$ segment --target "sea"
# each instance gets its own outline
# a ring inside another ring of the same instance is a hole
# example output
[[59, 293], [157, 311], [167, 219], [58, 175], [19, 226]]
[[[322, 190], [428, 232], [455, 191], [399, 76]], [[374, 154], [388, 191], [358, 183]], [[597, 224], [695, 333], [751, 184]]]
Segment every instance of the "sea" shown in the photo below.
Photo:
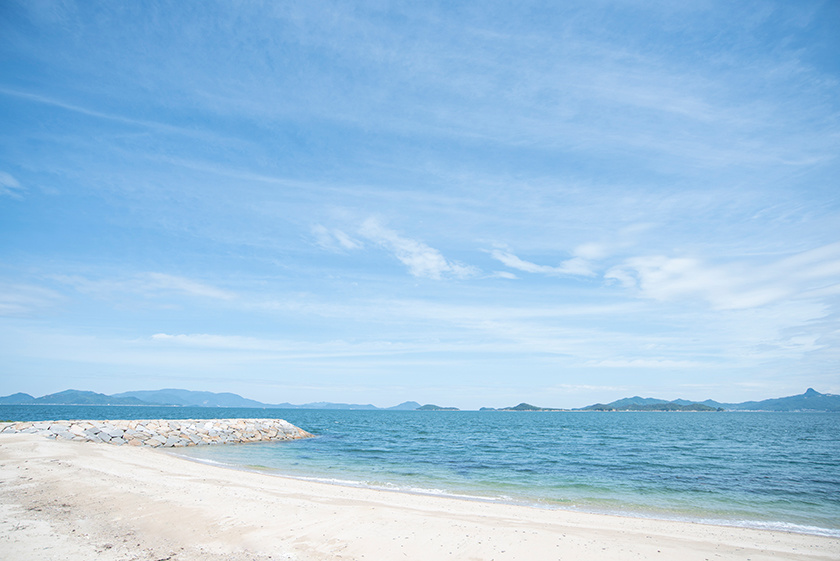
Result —
[[0, 406], [0, 420], [127, 419], [282, 418], [316, 435], [313, 439], [284, 442], [181, 448], [170, 451], [199, 462], [335, 484], [556, 509], [759, 528], [840, 537], [840, 413], [798, 412], [539, 412], [340, 410], [98, 406], [6, 406]]

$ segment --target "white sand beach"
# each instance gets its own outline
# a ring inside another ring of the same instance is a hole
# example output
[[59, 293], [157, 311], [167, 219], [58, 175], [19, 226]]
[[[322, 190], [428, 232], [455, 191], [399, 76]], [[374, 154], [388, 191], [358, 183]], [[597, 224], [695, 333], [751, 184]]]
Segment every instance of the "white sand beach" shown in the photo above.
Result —
[[295, 559], [303, 561], [334, 560], [627, 560], [631, 559], [694, 560], [840, 560], [840, 539], [770, 531], [591, 514], [330, 485], [200, 464], [148, 448], [49, 440], [39, 435], [0, 434], [0, 559], [11, 561], [151, 560], [158, 561]]

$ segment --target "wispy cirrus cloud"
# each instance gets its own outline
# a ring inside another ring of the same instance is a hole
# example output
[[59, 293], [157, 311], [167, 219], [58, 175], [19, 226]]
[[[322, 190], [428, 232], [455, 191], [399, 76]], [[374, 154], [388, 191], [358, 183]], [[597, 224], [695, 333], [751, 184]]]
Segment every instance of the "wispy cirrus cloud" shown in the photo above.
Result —
[[60, 294], [50, 289], [30, 284], [6, 284], [0, 283], [0, 316], [27, 316], [49, 307], [61, 298]]
[[592, 244], [581, 248], [577, 255], [554, 266], [538, 264], [524, 260], [506, 250], [496, 249], [491, 251], [491, 256], [502, 263], [507, 267], [529, 273], [535, 273], [556, 276], [594, 276], [593, 264], [587, 257], [600, 256], [601, 251]]
[[236, 294], [189, 278], [161, 273], [152, 272], [140, 274], [127, 278], [93, 280], [80, 276], [54, 276], [55, 280], [72, 286], [81, 292], [108, 295], [127, 293], [139, 294], [149, 297], [157, 295], [177, 295], [224, 300], [229, 300], [235, 298]]
[[261, 338], [233, 335], [201, 333], [157, 333], [146, 339], [139, 340], [140, 343], [149, 342], [157, 346], [164, 345], [171, 347], [204, 351], [235, 352], [250, 354], [256, 359], [263, 358], [300, 358], [304, 357], [331, 358], [390, 355], [413, 352], [417, 352], [418, 348], [414, 343], [373, 340], [355, 343], [342, 340], [317, 341], [297, 339], [283, 339]]
[[530, 273], [538, 273], [550, 275], [577, 275], [590, 276], [594, 275], [588, 262], [581, 258], [574, 258], [567, 260], [556, 266], [539, 265], [531, 262], [525, 261], [513, 254], [509, 252], [498, 250], [494, 250], [490, 253], [494, 258], [511, 268]]
[[750, 266], [744, 264], [712, 265], [698, 258], [692, 257], [645, 256], [631, 258], [607, 272], [604, 278], [618, 281], [626, 287], [636, 290], [640, 297], [662, 301], [671, 301], [689, 299], [705, 300], [716, 309], [745, 309], [759, 307], [787, 298], [840, 293], [840, 243], [835, 243], [797, 254], [774, 263]]
[[381, 224], [375, 219], [370, 218], [364, 222], [358, 232], [361, 236], [391, 252], [398, 260], [406, 266], [411, 274], [416, 277], [439, 280], [445, 277], [464, 278], [475, 276], [479, 272], [476, 268], [446, 259], [439, 250], [433, 248], [420, 241], [405, 237]]
[[108, 113], [66, 102], [60, 99], [29, 92], [0, 87], [0, 95], [18, 98], [31, 102], [58, 108], [71, 112], [99, 119], [152, 129], [164, 133], [175, 133], [190, 136], [200, 136], [196, 131], [186, 128], [182, 128], [161, 122], [132, 118], [121, 115]]
[[21, 200], [24, 189], [14, 177], [8, 173], [0, 171], [0, 196], [7, 196]]
[[598, 360], [588, 361], [583, 365], [587, 367], [610, 368], [628, 368], [657, 369], [661, 368], [670, 369], [697, 368], [701, 367], [705, 368], [709, 368], [709, 364], [705, 362], [663, 359], [635, 358], [631, 359], [620, 359]]
[[335, 250], [356, 250], [363, 248], [363, 243], [339, 229], [333, 228], [331, 229], [319, 224], [312, 227], [312, 231], [318, 245], [324, 249]]
[[147, 273], [145, 276], [146, 284], [144, 289], [152, 291], [158, 290], [176, 292], [191, 296], [225, 300], [235, 298], [235, 294], [231, 292], [200, 282], [187, 278], [178, 276], [160, 273]]

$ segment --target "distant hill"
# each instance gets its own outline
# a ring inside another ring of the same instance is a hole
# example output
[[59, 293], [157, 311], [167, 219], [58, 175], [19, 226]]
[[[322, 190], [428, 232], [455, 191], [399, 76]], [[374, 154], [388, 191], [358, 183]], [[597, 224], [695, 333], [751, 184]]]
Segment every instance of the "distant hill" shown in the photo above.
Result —
[[[90, 391], [71, 390], [50, 394], [24, 403], [35, 405], [133, 405], [148, 405], [150, 404], [133, 397], [116, 397]], [[25, 396], [28, 394], [21, 394]]]
[[257, 401], [245, 398], [233, 393], [217, 393], [202, 391], [194, 391], [179, 389], [164, 389], [160, 390], [133, 391], [114, 394], [114, 398], [132, 398], [140, 400], [145, 403], [160, 405], [170, 405], [204, 407], [228, 407], [263, 408], [268, 406]]
[[[620, 399], [613, 402], [607, 405], [617, 408], [622, 408], [630, 406], [639, 406], [658, 405], [668, 403], [668, 401], [666, 400], [651, 398], [644, 398], [637, 396]], [[688, 403], [680, 403], [684, 405]]]
[[758, 401], [751, 401], [735, 404], [720, 404], [724, 409], [739, 410], [785, 411], [840, 411], [840, 395], [824, 394], [816, 391], [811, 387], [804, 394]]
[[421, 411], [459, 411], [459, 409], [454, 407], [442, 407], [437, 405], [431, 404], [426, 404], [415, 409]]
[[283, 404], [281, 407], [301, 409], [327, 409], [350, 410], [378, 410], [379, 408], [371, 404], [351, 404], [327, 402], [316, 402], [301, 405]]
[[840, 411], [840, 396], [831, 394], [823, 394], [816, 391], [811, 387], [804, 394], [758, 401], [751, 401], [740, 403], [722, 403], [711, 400], [696, 402], [681, 399], [670, 401], [652, 398], [642, 398], [638, 396], [617, 400], [608, 404], [595, 404], [575, 410], [585, 411], [590, 410], [596, 411], [611, 410], [617, 411], [626, 410], [703, 411], [728, 410], [733, 411]]
[[227, 392], [219, 393], [178, 389], [164, 389], [159, 390], [131, 391], [117, 394], [113, 397], [133, 397], [151, 404], [202, 407], [271, 408], [306, 409], [350, 409], [354, 410], [379, 409], [375, 406], [370, 404], [350, 404], [326, 402], [319, 402], [297, 405], [289, 403], [269, 404], [246, 398], [236, 394]]
[[[370, 410], [380, 409], [372, 404], [352, 404], [325, 402], [320, 402], [297, 405], [288, 403], [276, 404], [268, 404], [245, 398], [233, 393], [219, 393], [178, 389], [171, 389], [129, 391], [110, 396], [90, 391], [69, 390], [36, 398], [26, 393], [18, 393], [0, 398], [0, 404], [9, 405], [112, 405], [206, 407], [271, 408]], [[421, 406], [416, 402], [407, 402], [394, 408], [407, 408], [412, 405], [411, 410]]]
[[560, 411], [560, 409], [544, 408], [529, 404], [524, 402], [512, 407], [501, 408], [497, 409], [491, 408], [481, 408], [480, 411]]
[[502, 408], [498, 410], [505, 411], [539, 411], [541, 408], [524, 402], [512, 407]]
[[697, 411], [701, 412], [720, 411], [724, 411], [724, 409], [719, 407], [713, 407], [698, 403], [683, 404], [672, 402], [667, 402], [656, 400], [656, 403], [639, 404], [626, 402], [620, 405], [610, 404], [596, 404], [580, 409], [582, 411]]
[[[318, 402], [299, 405], [289, 403], [266, 404], [231, 393], [219, 393], [178, 389], [162, 389], [125, 392], [108, 396], [90, 391], [68, 390], [36, 398], [26, 393], [18, 393], [0, 398], [0, 405], [107, 405], [221, 407], [310, 409], [373, 410], [382, 409], [371, 404], [353, 404], [326, 402]], [[734, 411], [833, 411], [840, 412], [840, 395], [823, 394], [809, 387], [804, 394], [764, 400], [739, 403], [722, 403], [712, 400], [697, 402], [681, 399], [671, 401], [637, 396], [620, 399], [607, 404], [596, 404], [574, 410], [581, 411], [714, 411], [719, 409]], [[441, 407], [433, 404], [421, 405], [415, 401], [406, 401], [387, 410], [458, 410], [453, 407]], [[480, 411], [557, 411], [562, 409], [545, 408], [521, 402], [516, 406], [497, 409], [482, 407]]]
[[8, 396], [0, 397], [0, 404], [24, 404], [33, 402], [35, 399], [34, 397], [28, 394], [24, 393], [16, 393]]
[[398, 405], [387, 408], [389, 410], [416, 410], [420, 408], [421, 404], [415, 401], [407, 401]]

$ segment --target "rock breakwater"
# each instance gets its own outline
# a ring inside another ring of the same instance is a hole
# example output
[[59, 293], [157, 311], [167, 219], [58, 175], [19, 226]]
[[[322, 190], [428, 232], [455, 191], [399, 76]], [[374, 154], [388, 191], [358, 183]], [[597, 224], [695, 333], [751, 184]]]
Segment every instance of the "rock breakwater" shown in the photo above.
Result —
[[177, 447], [269, 441], [285, 441], [312, 437], [313, 435], [281, 419], [223, 419], [181, 420], [160, 419], [156, 420], [71, 420], [28, 422], [0, 422], [0, 433], [27, 433], [40, 434], [53, 439], [98, 442], [121, 445], [157, 447]]

